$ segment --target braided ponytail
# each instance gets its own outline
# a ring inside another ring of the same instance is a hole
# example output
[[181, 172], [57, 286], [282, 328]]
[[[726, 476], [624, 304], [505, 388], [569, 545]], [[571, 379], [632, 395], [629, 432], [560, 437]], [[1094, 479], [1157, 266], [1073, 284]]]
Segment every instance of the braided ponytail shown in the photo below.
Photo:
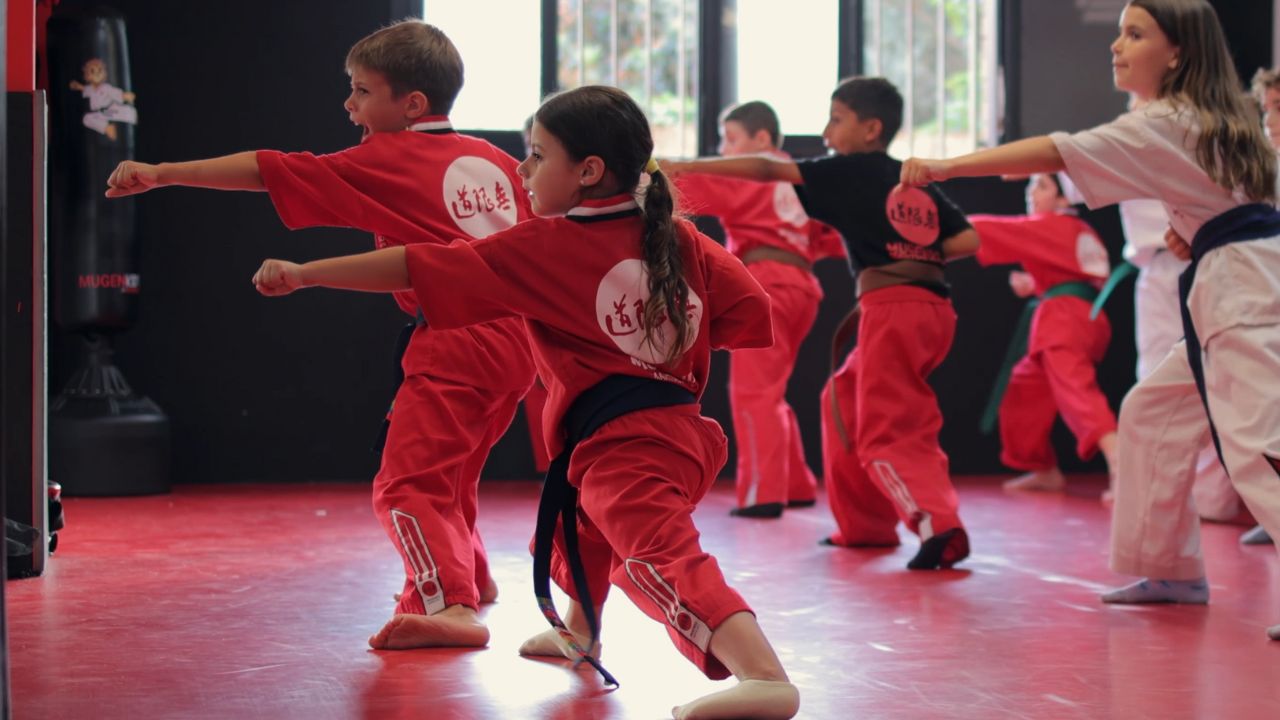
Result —
[[644, 307], [644, 322], [646, 342], [655, 347], [654, 330], [662, 326], [663, 321], [669, 319], [675, 330], [675, 336], [670, 339], [664, 359], [668, 363], [674, 362], [683, 354], [692, 332], [687, 311], [689, 287], [684, 275], [679, 235], [674, 216], [674, 199], [669, 182], [662, 172], [654, 172], [644, 196], [645, 231], [642, 243], [642, 256], [648, 276], [649, 298]]
[[[644, 343], [668, 364], [675, 362], [683, 353], [694, 334], [688, 311], [689, 287], [684, 275], [681, 240], [675, 217], [675, 200], [670, 182], [651, 160], [653, 142], [648, 120], [633, 100], [624, 91], [608, 86], [584, 86], [553, 95], [544, 102], [535, 115], [537, 122], [560, 141], [574, 159], [599, 156], [615, 180], [619, 192], [635, 190], [644, 209], [644, 232], [640, 248], [650, 293], [643, 310]], [[639, 189], [641, 174], [647, 171], [651, 177], [647, 189]], [[669, 320], [675, 331], [674, 337], [665, 337], [664, 327]]]

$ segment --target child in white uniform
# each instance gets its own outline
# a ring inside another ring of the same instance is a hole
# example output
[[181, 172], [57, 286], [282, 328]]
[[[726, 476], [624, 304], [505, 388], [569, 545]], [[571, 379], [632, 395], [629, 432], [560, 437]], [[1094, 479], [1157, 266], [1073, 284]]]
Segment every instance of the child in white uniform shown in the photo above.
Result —
[[[1122, 12], [1119, 37], [1112, 46], [1115, 85], [1150, 101], [1149, 105], [1089, 131], [1032, 138], [950, 160], [909, 160], [902, 168], [902, 182], [915, 185], [962, 176], [1068, 171], [1092, 208], [1134, 198], [1155, 197], [1163, 202], [1173, 231], [1191, 243], [1170, 248], [1195, 259], [1181, 283], [1186, 338], [1127, 395], [1121, 410], [1118, 478], [1112, 529], [1112, 569], [1145, 579], [1103, 595], [1104, 602], [1208, 602], [1196, 512], [1191, 498], [1196, 456], [1214, 427], [1224, 466], [1246, 505], [1269, 533], [1280, 533], [1280, 215], [1274, 208], [1277, 159], [1255, 115], [1237, 91], [1238, 81], [1216, 14], [1206, 0], [1132, 0]], [[1280, 640], [1279, 624], [1267, 633]]]

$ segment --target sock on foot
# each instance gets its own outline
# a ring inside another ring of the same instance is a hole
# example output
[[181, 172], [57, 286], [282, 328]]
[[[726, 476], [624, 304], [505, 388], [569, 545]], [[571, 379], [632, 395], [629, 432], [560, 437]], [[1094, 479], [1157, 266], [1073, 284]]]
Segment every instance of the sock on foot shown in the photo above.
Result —
[[777, 518], [782, 515], [784, 507], [784, 503], [778, 502], [776, 503], [765, 503], [739, 508], [732, 509], [729, 514], [736, 517], [761, 518]]
[[1260, 545], [1274, 543], [1273, 539], [1260, 524], [1252, 529], [1242, 534], [1240, 538], [1240, 543], [1247, 545]]
[[1209, 586], [1204, 578], [1192, 580], [1163, 580], [1145, 578], [1130, 585], [1115, 589], [1102, 594], [1101, 598], [1104, 603], [1130, 604], [1147, 603], [1163, 603], [1206, 604], [1209, 599]]

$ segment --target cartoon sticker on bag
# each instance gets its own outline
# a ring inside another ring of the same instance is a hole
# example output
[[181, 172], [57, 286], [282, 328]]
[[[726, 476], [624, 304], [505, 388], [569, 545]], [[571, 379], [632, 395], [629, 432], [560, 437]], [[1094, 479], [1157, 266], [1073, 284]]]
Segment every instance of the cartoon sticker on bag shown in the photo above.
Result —
[[89, 101], [89, 109], [83, 117], [83, 125], [104, 135], [112, 141], [117, 140], [118, 132], [115, 123], [137, 124], [137, 111], [133, 104], [136, 98], [134, 93], [120, 89], [107, 82], [108, 77], [106, 65], [101, 58], [92, 58], [85, 62], [82, 68], [84, 82], [70, 81], [70, 89], [81, 92], [83, 97]]

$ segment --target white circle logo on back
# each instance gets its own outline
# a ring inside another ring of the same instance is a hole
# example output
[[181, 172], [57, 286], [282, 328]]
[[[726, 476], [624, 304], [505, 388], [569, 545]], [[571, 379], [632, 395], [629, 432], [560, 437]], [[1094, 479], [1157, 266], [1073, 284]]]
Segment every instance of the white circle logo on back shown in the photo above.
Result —
[[445, 208], [461, 230], [474, 238], [481, 238], [514, 225], [517, 219], [516, 196], [509, 177], [494, 163], [476, 156], [461, 156], [454, 160], [445, 171], [443, 181], [443, 199]]
[[773, 200], [775, 213], [781, 221], [798, 228], [803, 226], [809, 220], [794, 188], [790, 183], [782, 182], [777, 182], [774, 187]]
[[[644, 306], [650, 295], [648, 288], [648, 275], [642, 260], [633, 258], [618, 262], [601, 281], [597, 291], [596, 302], [597, 320], [602, 331], [627, 355], [652, 365], [662, 364], [675, 335], [674, 327], [665, 316], [659, 329], [652, 334], [653, 343], [645, 342]], [[689, 292], [687, 311], [691, 332], [684, 350], [692, 346], [698, 337], [704, 304], [691, 288]]]
[[1076, 245], [1076, 257], [1080, 268], [1085, 274], [1099, 278], [1106, 278], [1110, 273], [1110, 263], [1107, 250], [1098, 237], [1092, 233], [1083, 232], [1078, 235]]

